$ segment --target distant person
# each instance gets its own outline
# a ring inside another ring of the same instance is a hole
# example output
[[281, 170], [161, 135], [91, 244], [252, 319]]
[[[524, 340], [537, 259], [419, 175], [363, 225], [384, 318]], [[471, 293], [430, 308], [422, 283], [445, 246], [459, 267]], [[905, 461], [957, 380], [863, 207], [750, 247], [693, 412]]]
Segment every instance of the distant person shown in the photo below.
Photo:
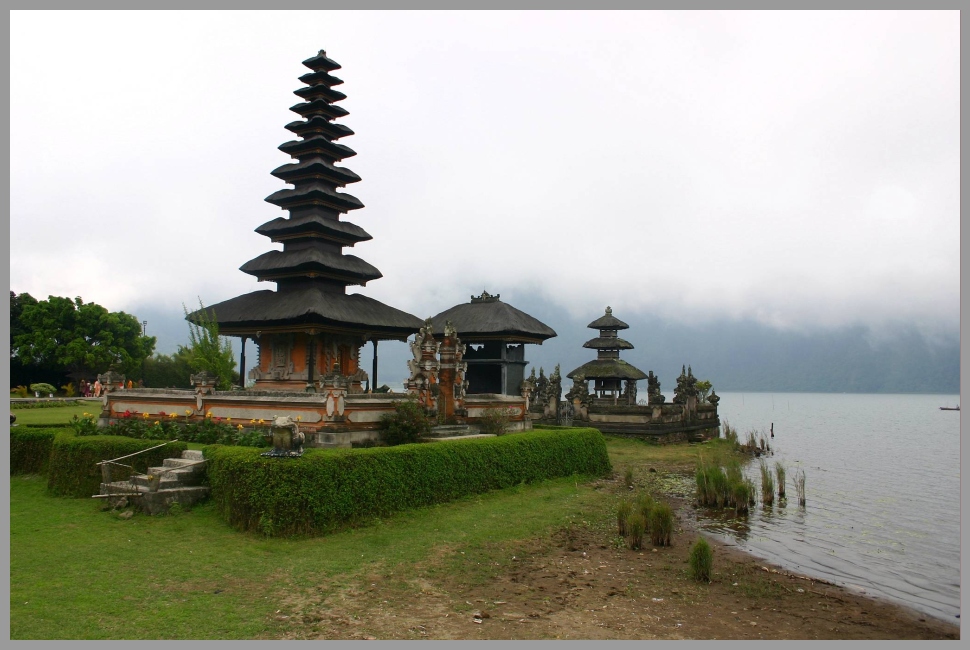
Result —
[[94, 397], [100, 397], [102, 386], [99, 379], [96, 379], [94, 386]]
[[137, 387], [139, 388], [143, 388], [144, 386], [144, 384], [143, 379], [139, 379], [139, 380], [137, 383]]
[[127, 389], [129, 389], [129, 390], [133, 388], [133, 381], [129, 379], [127, 382]]

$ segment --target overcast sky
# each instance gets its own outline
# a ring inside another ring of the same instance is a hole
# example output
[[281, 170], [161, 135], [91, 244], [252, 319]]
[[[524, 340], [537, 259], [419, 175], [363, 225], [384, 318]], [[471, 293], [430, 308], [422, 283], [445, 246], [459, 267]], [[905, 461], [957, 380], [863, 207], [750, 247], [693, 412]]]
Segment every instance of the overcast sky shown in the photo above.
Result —
[[269, 172], [290, 159], [276, 148], [287, 140], [304, 60], [322, 49], [342, 66], [344, 123], [357, 134], [341, 141], [359, 153], [342, 163], [364, 179], [346, 189], [367, 206], [348, 216], [375, 239], [346, 250], [377, 266], [385, 276], [357, 291], [424, 318], [481, 293], [536, 292], [587, 322], [610, 304], [625, 318], [648, 313], [676, 320], [744, 318], [786, 328], [901, 322], [955, 330], [959, 316], [959, 12], [893, 12], [17, 12], [11, 14], [11, 289], [36, 296], [80, 296], [115, 311], [166, 310], [181, 318], [182, 305], [211, 304], [273, 285], [238, 271], [239, 265], [277, 246], [252, 230], [285, 212], [262, 199], [285, 186]]

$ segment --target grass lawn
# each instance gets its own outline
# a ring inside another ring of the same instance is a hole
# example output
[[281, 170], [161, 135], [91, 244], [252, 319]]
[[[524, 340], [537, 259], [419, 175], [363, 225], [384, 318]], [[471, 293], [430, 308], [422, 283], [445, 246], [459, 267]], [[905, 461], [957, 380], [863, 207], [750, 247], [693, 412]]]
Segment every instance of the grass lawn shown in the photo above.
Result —
[[[46, 495], [46, 480], [39, 476], [13, 476], [10, 480], [10, 638], [15, 639], [239, 639], [272, 638], [283, 635], [287, 605], [307, 594], [378, 580], [374, 576], [395, 576], [384, 584], [389, 599], [413, 598], [419, 573], [450, 572], [472, 582], [483, 581], [510, 563], [510, 548], [526, 540], [545, 537], [569, 524], [612, 528], [615, 497], [575, 477], [497, 491], [452, 503], [405, 512], [365, 527], [312, 539], [272, 539], [236, 532], [221, 520], [210, 503], [186, 512], [153, 517], [137, 514], [127, 521], [101, 509], [101, 500], [54, 498]], [[693, 467], [699, 448], [685, 445], [658, 447], [631, 440], [607, 439], [614, 470], [622, 476], [628, 466], [646, 480], [662, 480], [666, 472], [648, 473], [648, 466]]]
[[101, 409], [100, 403], [91, 401], [72, 406], [25, 409], [12, 409], [11, 412], [16, 416], [18, 424], [67, 425], [75, 415], [80, 418], [85, 413], [99, 413]]

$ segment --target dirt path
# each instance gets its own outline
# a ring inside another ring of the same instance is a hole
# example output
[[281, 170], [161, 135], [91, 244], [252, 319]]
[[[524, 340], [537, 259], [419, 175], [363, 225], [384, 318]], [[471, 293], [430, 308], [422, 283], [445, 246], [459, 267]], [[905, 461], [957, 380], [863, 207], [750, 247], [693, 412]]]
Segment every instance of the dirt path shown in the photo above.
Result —
[[[679, 514], [672, 547], [633, 551], [619, 545], [612, 531], [590, 525], [575, 525], [548, 538], [531, 540], [509, 547], [495, 548], [468, 560], [468, 571], [436, 570], [436, 565], [464, 560], [448, 549], [440, 549], [432, 563], [395, 571], [376, 571], [359, 585], [320, 584], [314, 592], [297, 596], [277, 616], [287, 638], [370, 639], [959, 639], [959, 627], [831, 585], [787, 573], [739, 551], [710, 540], [715, 550], [714, 575], [711, 584], [699, 584], [688, 577], [688, 548], [697, 538], [692, 516], [685, 516], [690, 504], [681, 499], [671, 501]], [[601, 489], [622, 490], [615, 479], [602, 482]]]

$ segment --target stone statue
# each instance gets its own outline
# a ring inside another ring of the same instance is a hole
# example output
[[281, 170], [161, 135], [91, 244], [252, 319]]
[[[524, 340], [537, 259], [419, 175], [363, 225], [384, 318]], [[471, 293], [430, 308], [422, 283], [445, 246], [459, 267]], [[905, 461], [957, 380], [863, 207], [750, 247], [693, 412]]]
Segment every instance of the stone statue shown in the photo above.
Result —
[[624, 393], [627, 404], [633, 406], [637, 404], [637, 381], [632, 379], [627, 379], [625, 382], [625, 386]]
[[710, 394], [706, 400], [716, 408], [720, 399], [720, 397], [716, 395], [715, 391], [712, 389]]
[[573, 385], [565, 396], [566, 402], [572, 405], [573, 409], [574, 417], [583, 420], [588, 420], [588, 408], [590, 400], [590, 396], [588, 388], [588, 382], [583, 374], [578, 374], [573, 377]]
[[665, 403], [665, 397], [661, 392], [660, 388], [661, 384], [658, 377], [651, 370], [648, 374], [648, 405], [659, 405]]
[[688, 396], [686, 392], [687, 388], [687, 380], [686, 367], [682, 366], [682, 371], [680, 375], [677, 379], [677, 384], [674, 391], [673, 403], [680, 404], [686, 404]]
[[540, 367], [538, 378], [535, 380], [534, 399], [532, 403], [536, 412], [544, 412], [548, 401], [549, 383], [548, 379], [545, 375], [542, 367]]

